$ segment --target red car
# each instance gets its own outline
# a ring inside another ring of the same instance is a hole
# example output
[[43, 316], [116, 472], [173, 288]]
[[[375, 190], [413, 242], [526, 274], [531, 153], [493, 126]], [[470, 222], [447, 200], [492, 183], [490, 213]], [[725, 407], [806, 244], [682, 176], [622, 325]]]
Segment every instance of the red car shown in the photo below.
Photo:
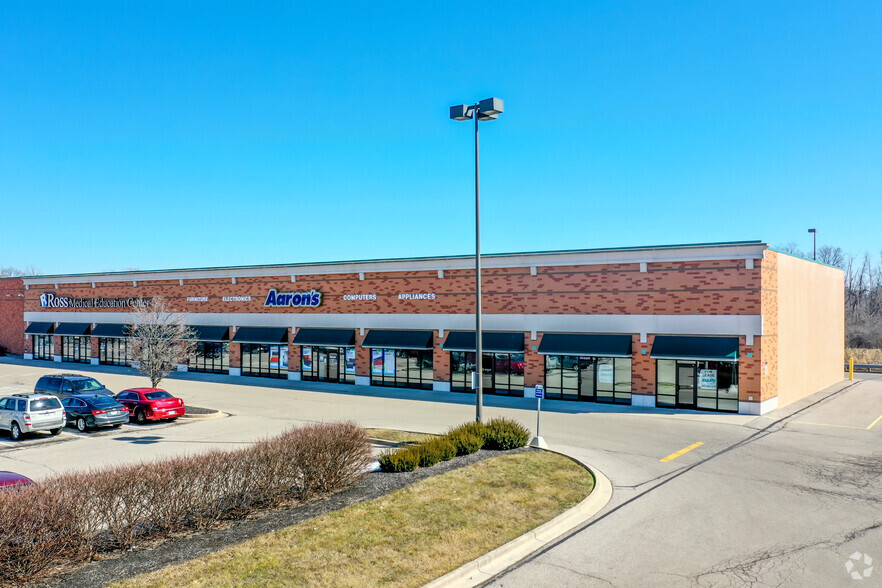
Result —
[[18, 486], [26, 486], [34, 483], [33, 481], [22, 475], [13, 472], [5, 471], [0, 471], [0, 489], [3, 490]]
[[131, 416], [137, 423], [142, 424], [150, 420], [162, 420], [166, 419], [173, 420], [183, 415], [185, 411], [184, 401], [173, 396], [165, 390], [152, 388], [135, 388], [125, 390], [116, 395], [115, 399], [129, 408]]

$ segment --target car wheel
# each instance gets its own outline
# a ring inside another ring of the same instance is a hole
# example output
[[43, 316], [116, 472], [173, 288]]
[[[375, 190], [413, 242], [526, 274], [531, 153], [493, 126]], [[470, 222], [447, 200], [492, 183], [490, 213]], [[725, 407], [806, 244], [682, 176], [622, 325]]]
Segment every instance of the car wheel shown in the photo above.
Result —
[[59, 435], [62, 429], [60, 428], [54, 428], [56, 429], [51, 429], [50, 432], [53, 436], [55, 436]]
[[85, 419], [82, 417], [78, 417], [76, 421], [76, 428], [81, 432], [85, 432], [87, 428], [87, 424]]
[[18, 423], [14, 422], [11, 425], [10, 434], [12, 441], [16, 441], [20, 440], [22, 436], [22, 432], [20, 427]]
[[142, 409], [137, 409], [134, 416], [135, 416], [135, 421], [139, 424], [145, 424], [147, 420], [145, 411]]

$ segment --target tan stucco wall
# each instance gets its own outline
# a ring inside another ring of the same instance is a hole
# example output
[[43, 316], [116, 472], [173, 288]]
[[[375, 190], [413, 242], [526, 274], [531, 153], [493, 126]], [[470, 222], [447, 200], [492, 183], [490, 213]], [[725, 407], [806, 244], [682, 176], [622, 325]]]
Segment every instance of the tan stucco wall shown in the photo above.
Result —
[[767, 251], [766, 255], [775, 257], [777, 269], [777, 382], [778, 406], [781, 407], [814, 393], [843, 379], [844, 319], [844, 273], [839, 269], [773, 251]]

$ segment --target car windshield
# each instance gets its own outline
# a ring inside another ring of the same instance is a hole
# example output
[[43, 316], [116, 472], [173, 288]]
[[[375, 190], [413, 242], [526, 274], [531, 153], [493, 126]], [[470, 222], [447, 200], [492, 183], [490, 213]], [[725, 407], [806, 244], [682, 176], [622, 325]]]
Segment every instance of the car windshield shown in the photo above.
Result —
[[90, 391], [99, 390], [104, 387], [96, 380], [91, 378], [89, 379], [81, 380], [72, 382], [74, 388], [79, 391]]
[[171, 394], [165, 391], [159, 391], [155, 392], [145, 393], [145, 398], [149, 400], [155, 400], [159, 399], [174, 398]]
[[117, 401], [109, 397], [96, 397], [89, 400], [94, 407], [101, 408], [116, 407], [120, 405]]
[[30, 410], [33, 411], [49, 410], [62, 408], [58, 399], [53, 397], [43, 398], [30, 401]]

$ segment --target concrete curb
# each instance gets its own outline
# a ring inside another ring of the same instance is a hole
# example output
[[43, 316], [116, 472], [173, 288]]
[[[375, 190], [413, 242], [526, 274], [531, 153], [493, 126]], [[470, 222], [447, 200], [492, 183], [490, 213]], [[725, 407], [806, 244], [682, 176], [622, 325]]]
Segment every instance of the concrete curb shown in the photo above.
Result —
[[469, 587], [477, 586], [532, 554], [591, 518], [607, 505], [612, 496], [612, 486], [610, 480], [595, 468], [591, 467], [577, 459], [560, 452], [545, 450], [565, 456], [586, 468], [595, 478], [595, 486], [590, 495], [577, 505], [533, 530], [441, 577], [425, 585], [426, 588]]
[[208, 414], [185, 414], [177, 418], [186, 419], [214, 419], [221, 418], [225, 417], [229, 415], [220, 411], [216, 411]]

